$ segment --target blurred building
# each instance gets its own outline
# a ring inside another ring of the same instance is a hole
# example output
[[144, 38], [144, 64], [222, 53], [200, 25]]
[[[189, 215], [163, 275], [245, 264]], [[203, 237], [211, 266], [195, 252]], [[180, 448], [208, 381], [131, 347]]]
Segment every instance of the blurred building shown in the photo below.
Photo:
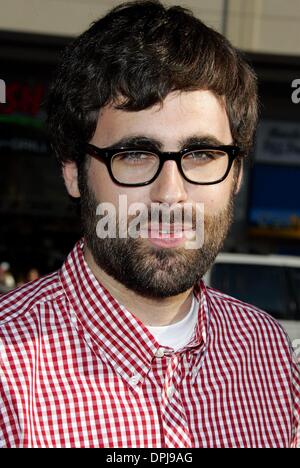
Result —
[[[0, 214], [1, 218], [0, 261], [8, 261], [15, 276], [22, 275], [31, 268], [37, 268], [42, 274], [57, 268], [80, 235], [80, 227], [76, 208], [65, 190], [60, 170], [50, 152], [45, 134], [43, 102], [48, 84], [62, 49], [70, 40], [88, 27], [91, 22], [101, 16], [120, 1], [80, 0], [0, 0], [0, 78], [6, 82], [6, 104], [0, 104]], [[269, 252], [300, 255], [300, 105], [292, 102], [292, 82], [300, 77], [300, 2], [296, 0], [251, 0], [187, 0], [183, 2], [174, 0], [165, 4], [180, 4], [192, 9], [197, 16], [223, 33], [238, 47], [243, 50], [258, 74], [261, 103], [261, 117], [252, 162], [247, 164], [243, 188], [238, 198], [236, 209], [236, 221], [225, 246], [226, 250], [245, 252]]]

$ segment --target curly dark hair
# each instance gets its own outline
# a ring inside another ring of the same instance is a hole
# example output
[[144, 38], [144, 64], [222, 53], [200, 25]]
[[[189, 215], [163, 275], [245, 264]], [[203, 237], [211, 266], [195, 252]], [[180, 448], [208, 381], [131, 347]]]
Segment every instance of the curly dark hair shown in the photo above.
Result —
[[169, 93], [176, 91], [209, 90], [224, 98], [233, 138], [236, 144], [246, 153], [250, 151], [257, 122], [257, 86], [255, 74], [239, 52], [233, 47], [225, 37], [205, 25], [188, 10], [179, 6], [166, 7], [158, 1], [150, 0], [125, 3], [113, 9], [105, 16], [92, 24], [90, 28], [73, 41], [65, 50], [55, 78], [50, 88], [47, 102], [48, 126], [52, 148], [59, 162], [74, 161], [78, 163], [83, 160], [82, 142], [89, 142], [95, 131], [100, 108], [110, 103], [115, 104], [117, 108], [132, 111], [143, 110], [163, 101]]

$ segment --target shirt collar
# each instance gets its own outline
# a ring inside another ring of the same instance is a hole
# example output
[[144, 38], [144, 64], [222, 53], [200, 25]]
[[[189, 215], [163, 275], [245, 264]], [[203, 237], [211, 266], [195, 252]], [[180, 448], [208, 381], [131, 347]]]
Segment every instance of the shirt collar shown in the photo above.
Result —
[[[84, 237], [75, 244], [74, 249], [70, 252], [59, 273], [62, 286], [71, 307], [68, 311], [72, 323], [83, 338], [96, 354], [113, 366], [122, 377], [130, 383], [134, 377], [135, 381], [142, 382], [151, 367], [151, 363], [160, 346], [150, 332], [141, 321], [129, 312], [125, 307], [118, 303], [96, 278], [89, 267], [83, 255]], [[206, 296], [206, 289], [204, 284], [202, 280], [195, 286], [194, 293], [199, 303], [199, 318], [193, 339], [185, 349], [190, 349], [191, 352], [198, 352], [201, 345], [205, 344], [207, 339], [208, 311]]]

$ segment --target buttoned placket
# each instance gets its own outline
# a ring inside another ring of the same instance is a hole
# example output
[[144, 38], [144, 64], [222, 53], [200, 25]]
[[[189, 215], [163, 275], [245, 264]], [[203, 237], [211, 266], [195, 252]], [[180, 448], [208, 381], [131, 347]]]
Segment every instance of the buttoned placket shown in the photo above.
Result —
[[190, 448], [192, 443], [189, 430], [187, 418], [181, 396], [181, 386], [183, 357], [183, 353], [174, 353], [169, 356], [169, 360], [166, 371], [164, 383], [162, 391], [161, 407], [162, 423], [165, 442], [166, 447], [171, 448], [180, 446]]

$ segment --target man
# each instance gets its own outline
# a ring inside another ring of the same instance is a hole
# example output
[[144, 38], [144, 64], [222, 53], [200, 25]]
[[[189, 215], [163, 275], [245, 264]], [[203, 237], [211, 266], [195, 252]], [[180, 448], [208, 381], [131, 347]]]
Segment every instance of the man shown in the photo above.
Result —
[[[286, 334], [272, 318], [258, 309], [205, 286], [201, 278], [213, 262], [222, 245], [232, 221], [234, 201], [242, 182], [243, 159], [249, 153], [257, 118], [255, 75], [228, 41], [180, 7], [165, 8], [158, 2], [148, 1], [121, 5], [95, 23], [68, 48], [50, 92], [48, 105], [49, 127], [54, 151], [60, 162], [67, 191], [72, 197], [80, 199], [84, 235], [71, 252], [60, 270], [9, 293], [1, 300], [2, 378], [2, 446], [9, 447], [294, 447], [298, 444], [300, 376]], [[138, 215], [132, 208], [136, 202], [147, 208], [136, 235], [131, 235]], [[193, 206], [182, 225], [178, 220], [177, 211], [189, 206]], [[192, 241], [202, 232], [198, 244]], [[124, 219], [124, 199], [128, 208]], [[103, 218], [106, 223], [106, 236], [103, 230]]]

